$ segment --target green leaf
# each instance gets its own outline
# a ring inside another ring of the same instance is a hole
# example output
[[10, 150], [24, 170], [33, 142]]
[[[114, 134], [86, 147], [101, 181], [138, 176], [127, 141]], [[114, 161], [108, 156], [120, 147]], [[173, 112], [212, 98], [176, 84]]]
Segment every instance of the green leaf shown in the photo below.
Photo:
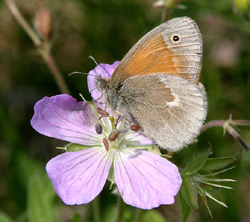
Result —
[[39, 175], [35, 175], [30, 178], [28, 188], [28, 207], [27, 211], [28, 219], [29, 222], [54, 222], [54, 206], [53, 201], [55, 194], [55, 192], [50, 181], [47, 177], [43, 177]]
[[206, 162], [202, 168], [202, 170], [207, 171], [216, 170], [221, 169], [227, 166], [233, 162], [234, 162], [235, 158], [236, 157], [219, 157], [217, 158], [208, 158]]
[[196, 210], [199, 208], [198, 205], [198, 200], [197, 191], [195, 185], [195, 181], [189, 176], [182, 176], [182, 184], [180, 190], [181, 195], [183, 199], [184, 199], [188, 206]]
[[187, 164], [187, 167], [185, 171], [186, 175], [190, 175], [195, 173], [202, 168], [206, 161], [208, 157], [211, 153], [212, 152], [208, 150], [208, 151], [205, 152], [200, 154], [197, 156]]
[[185, 222], [188, 218], [190, 214], [191, 210], [191, 209], [182, 196], [181, 192], [179, 192], [178, 195], [181, 207], [182, 213], [182, 222]]
[[8, 215], [3, 212], [0, 212], [0, 221], [3, 222], [13, 222], [13, 221]]

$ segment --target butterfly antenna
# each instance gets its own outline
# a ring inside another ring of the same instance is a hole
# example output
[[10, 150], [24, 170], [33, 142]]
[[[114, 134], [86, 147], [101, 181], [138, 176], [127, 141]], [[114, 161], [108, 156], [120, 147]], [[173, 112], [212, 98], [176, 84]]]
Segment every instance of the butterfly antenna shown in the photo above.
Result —
[[93, 56], [90, 55], [89, 58], [92, 59], [97, 66], [99, 65], [95, 59], [94, 60]]
[[[80, 74], [87, 75], [96, 76], [89, 73], [86, 73], [75, 71], [68, 74], [68, 76], [70, 76], [74, 74]], [[91, 56], [88, 57], [91, 58], [98, 67], [98, 64], [95, 59]]]
[[74, 74], [78, 74], [87, 75], [95, 76], [89, 73], [85, 73], [76, 71], [70, 73], [67, 75], [70, 76]]
[[102, 66], [97, 63], [97, 61], [93, 58], [94, 57], [90, 55], [89, 58], [93, 60], [96, 65], [100, 70], [102, 74], [104, 74], [104, 70]]

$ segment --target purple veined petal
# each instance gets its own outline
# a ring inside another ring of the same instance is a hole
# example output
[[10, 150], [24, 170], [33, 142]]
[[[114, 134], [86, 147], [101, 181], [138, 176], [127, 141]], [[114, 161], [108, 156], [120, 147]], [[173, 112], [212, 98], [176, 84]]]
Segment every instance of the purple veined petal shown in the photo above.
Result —
[[142, 133], [138, 132], [130, 132], [126, 137], [126, 142], [130, 140], [131, 141], [131, 145], [137, 145], [142, 146], [146, 145], [144, 146], [155, 144], [155, 141], [152, 139], [143, 135]]
[[172, 163], [164, 158], [146, 151], [141, 150], [137, 149], [125, 149], [121, 151], [117, 151], [116, 155], [114, 159], [114, 167], [115, 181], [117, 185], [119, 191], [125, 203], [134, 206], [138, 208], [147, 209], [151, 209], [157, 207], [162, 204], [174, 204], [174, 197], [178, 192], [182, 182], [180, 174], [177, 167]]
[[98, 119], [93, 112], [90, 105], [86, 101], [78, 102], [70, 96], [65, 94], [55, 96], [51, 97], [45, 97], [41, 100], [36, 103], [34, 109], [35, 113], [31, 120], [31, 124], [34, 129], [40, 133], [47, 136], [52, 137], [74, 143], [85, 145], [97, 145], [102, 142], [95, 130], [95, 125], [98, 121]]
[[118, 66], [119, 62], [120, 61], [117, 61], [112, 64], [112, 65], [101, 63], [88, 73], [91, 74], [87, 76], [88, 88], [91, 95], [94, 100], [98, 100], [99, 103], [103, 102], [102, 100], [102, 96], [103, 92], [98, 89], [96, 84], [98, 79], [98, 78], [102, 77], [101, 78], [106, 80], [110, 79], [116, 67]]
[[92, 148], [76, 152], [67, 152], [57, 156], [52, 159], [47, 163], [46, 168], [47, 173], [58, 195], [62, 200], [65, 203], [69, 205], [80, 204], [85, 204], [91, 201], [100, 193], [104, 186], [112, 163], [112, 160], [109, 155], [109, 152], [106, 152], [104, 148]]

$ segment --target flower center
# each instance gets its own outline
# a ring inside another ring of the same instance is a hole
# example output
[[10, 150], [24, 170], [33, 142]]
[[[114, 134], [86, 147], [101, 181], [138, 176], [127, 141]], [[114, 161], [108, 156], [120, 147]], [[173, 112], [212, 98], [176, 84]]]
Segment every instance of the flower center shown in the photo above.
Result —
[[96, 130], [97, 134], [102, 134], [103, 138], [102, 142], [107, 152], [113, 149], [119, 149], [127, 147], [123, 145], [124, 143], [125, 145], [124, 140], [127, 135], [130, 132], [129, 127], [127, 127], [125, 123], [126, 121], [125, 117], [123, 117], [119, 116], [119, 117], [114, 116], [111, 116], [107, 117], [102, 117], [100, 121], [100, 123], [96, 124]]

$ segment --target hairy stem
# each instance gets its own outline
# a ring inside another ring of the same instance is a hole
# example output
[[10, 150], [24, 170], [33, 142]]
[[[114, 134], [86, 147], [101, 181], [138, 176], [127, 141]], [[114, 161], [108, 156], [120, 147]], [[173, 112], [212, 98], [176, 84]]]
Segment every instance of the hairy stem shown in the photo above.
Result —
[[31, 39], [38, 50], [38, 51], [50, 70], [56, 82], [61, 93], [70, 94], [69, 90], [53, 58], [51, 54], [50, 48], [48, 43], [46, 42], [41, 41], [41, 40], [37, 34], [28, 23], [21, 14], [13, 1], [14, 0], [5, 0], [6, 3], [10, 10], [12, 14], [16, 20]]
[[240, 135], [231, 125], [243, 125], [250, 126], [250, 121], [244, 120], [232, 120], [230, 119], [226, 121], [224, 120], [218, 120], [212, 121], [206, 124], [201, 128], [200, 133], [212, 127], [219, 126], [223, 127], [225, 131], [226, 131], [238, 141], [243, 148], [247, 151], [249, 151], [250, 149], [248, 145], [243, 139]]

